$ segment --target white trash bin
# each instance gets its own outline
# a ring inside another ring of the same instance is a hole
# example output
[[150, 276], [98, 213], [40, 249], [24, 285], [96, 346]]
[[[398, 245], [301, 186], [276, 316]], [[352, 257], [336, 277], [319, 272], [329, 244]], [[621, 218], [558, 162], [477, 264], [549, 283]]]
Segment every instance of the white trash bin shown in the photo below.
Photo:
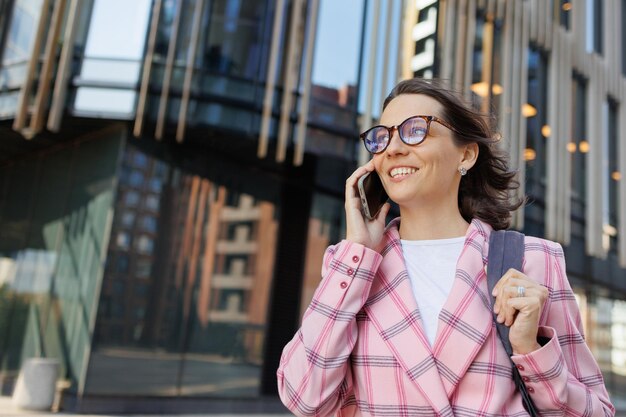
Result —
[[15, 388], [13, 393], [12, 400], [15, 406], [23, 409], [38, 410], [50, 410], [53, 404], [56, 392], [56, 384], [59, 372], [59, 360], [52, 358], [32, 358], [25, 361], [19, 374]]

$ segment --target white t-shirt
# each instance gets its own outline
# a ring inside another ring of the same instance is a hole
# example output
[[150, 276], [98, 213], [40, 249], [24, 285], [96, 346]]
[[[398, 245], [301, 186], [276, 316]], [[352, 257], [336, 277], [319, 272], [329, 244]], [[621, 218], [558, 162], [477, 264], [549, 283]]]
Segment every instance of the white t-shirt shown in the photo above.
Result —
[[454, 280], [457, 261], [463, 248], [465, 236], [454, 238], [431, 240], [401, 240], [404, 258], [414, 295], [420, 310], [423, 326], [431, 346], [434, 345], [437, 330], [439, 314], [451, 290]]

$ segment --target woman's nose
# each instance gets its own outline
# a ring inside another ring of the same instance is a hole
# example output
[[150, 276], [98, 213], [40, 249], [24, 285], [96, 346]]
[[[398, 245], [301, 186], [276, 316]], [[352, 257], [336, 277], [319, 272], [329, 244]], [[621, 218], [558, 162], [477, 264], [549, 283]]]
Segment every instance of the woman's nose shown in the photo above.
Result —
[[388, 155], [407, 153], [407, 145], [400, 139], [398, 129], [393, 127], [391, 136], [390, 141], [385, 151]]

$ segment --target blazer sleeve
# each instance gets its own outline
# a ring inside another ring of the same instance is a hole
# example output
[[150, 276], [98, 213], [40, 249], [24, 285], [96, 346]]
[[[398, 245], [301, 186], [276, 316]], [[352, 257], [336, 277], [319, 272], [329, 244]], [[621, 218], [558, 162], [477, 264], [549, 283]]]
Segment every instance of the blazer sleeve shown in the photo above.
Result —
[[349, 358], [358, 336], [356, 316], [367, 300], [375, 274], [382, 260], [382, 256], [377, 252], [355, 243], [345, 240], [334, 246], [330, 246], [325, 252], [322, 269], [322, 279], [305, 314], [300, 328], [290, 342], [284, 347], [277, 374], [279, 396], [286, 407], [298, 416], [330, 416], [349, 399], [353, 390], [353, 382]]
[[549, 288], [550, 294], [543, 313], [538, 334], [550, 340], [538, 350], [525, 355], [514, 355], [512, 359], [518, 369], [535, 404], [542, 415], [585, 416], [615, 416], [615, 409], [609, 398], [600, 369], [585, 341], [580, 314], [573, 292], [567, 279], [563, 251], [558, 243], [544, 241], [545, 245], [543, 249], [551, 261], [549, 279], [545, 284]]

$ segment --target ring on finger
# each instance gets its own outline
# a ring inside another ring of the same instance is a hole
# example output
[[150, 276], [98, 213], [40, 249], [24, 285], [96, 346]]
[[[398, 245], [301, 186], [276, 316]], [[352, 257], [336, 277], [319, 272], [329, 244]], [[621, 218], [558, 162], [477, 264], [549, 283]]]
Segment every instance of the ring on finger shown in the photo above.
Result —
[[517, 297], [524, 297], [525, 295], [525, 287], [521, 286], [518, 286], [517, 289]]

